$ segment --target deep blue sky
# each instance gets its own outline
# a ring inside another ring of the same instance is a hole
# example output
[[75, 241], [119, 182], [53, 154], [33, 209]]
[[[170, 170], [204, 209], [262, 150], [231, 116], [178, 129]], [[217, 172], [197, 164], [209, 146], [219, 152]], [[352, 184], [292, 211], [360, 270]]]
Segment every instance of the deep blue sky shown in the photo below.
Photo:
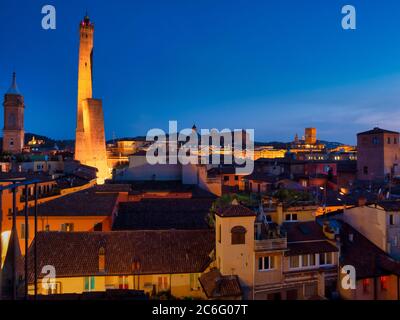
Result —
[[[296, 132], [301, 136], [305, 126], [317, 126], [319, 138], [354, 143], [356, 132], [378, 126], [400, 131], [400, 1], [378, 0], [292, 0], [268, 1], [214, 0], [70, 1], [0, 0], [0, 92], [8, 90], [12, 71], [16, 69], [19, 87], [26, 100], [25, 130], [57, 138], [73, 138], [75, 127], [78, 47], [78, 24], [87, 9], [95, 27], [94, 74], [94, 97], [103, 99], [107, 138], [142, 135], [152, 128], [167, 128], [169, 120], [177, 120], [180, 128], [191, 127], [194, 122], [198, 128], [255, 128], [256, 140], [290, 140]], [[357, 31], [344, 31], [341, 27], [341, 6], [352, 3], [357, 9]], [[44, 4], [54, 4], [57, 10], [57, 28], [54, 32], [41, 29], [41, 9]]]

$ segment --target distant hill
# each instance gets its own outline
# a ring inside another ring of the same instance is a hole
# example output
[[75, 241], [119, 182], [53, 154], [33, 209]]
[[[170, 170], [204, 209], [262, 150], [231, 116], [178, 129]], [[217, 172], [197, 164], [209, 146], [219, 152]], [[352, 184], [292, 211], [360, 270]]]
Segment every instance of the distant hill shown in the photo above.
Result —
[[[25, 133], [25, 143], [31, 140], [34, 135], [36, 140], [44, 140], [46, 144], [41, 147], [54, 147], [55, 143], [61, 150], [67, 147], [73, 148], [76, 140], [70, 139], [60, 140], [56, 140], [42, 135], [31, 133]], [[256, 147], [265, 146], [271, 146], [277, 149], [288, 149], [291, 143], [292, 142], [282, 142], [276, 141], [264, 142], [256, 141], [255, 144]], [[145, 141], [147, 137], [143, 136], [137, 136], [135, 137], [126, 137], [111, 139], [107, 140], [106, 143], [109, 144], [119, 141], [134, 141], [132, 140], [141, 141]], [[345, 144], [342, 143], [329, 141], [321, 140], [318, 142], [325, 144], [329, 150]]]
[[70, 139], [62, 140], [55, 140], [46, 136], [41, 135], [32, 133], [25, 133], [25, 144], [27, 144], [34, 136], [36, 140], [44, 140], [45, 144], [44, 145], [40, 145], [41, 147], [50, 148], [54, 147], [55, 143], [60, 149], [63, 149], [67, 147], [73, 148], [75, 143], [75, 140]]
[[[292, 142], [281, 142], [274, 141], [270, 142], [255, 142], [255, 146], [272, 146], [276, 149], [287, 149], [290, 147], [291, 143]], [[332, 149], [340, 146], [345, 144], [338, 142], [332, 142], [323, 140], [319, 140], [319, 142], [326, 145], [327, 149]]]
[[109, 144], [119, 141], [146, 141], [146, 137], [144, 136], [139, 136], [135, 137], [126, 137], [111, 139], [107, 140], [106, 143]]

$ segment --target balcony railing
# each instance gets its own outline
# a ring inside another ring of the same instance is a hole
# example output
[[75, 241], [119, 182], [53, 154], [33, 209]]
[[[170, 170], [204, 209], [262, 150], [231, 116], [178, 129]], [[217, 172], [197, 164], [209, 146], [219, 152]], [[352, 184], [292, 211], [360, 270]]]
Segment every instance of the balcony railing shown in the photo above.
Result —
[[277, 237], [279, 238], [267, 239], [259, 240], [255, 240], [255, 251], [262, 251], [275, 250], [279, 250], [286, 249], [287, 247], [287, 238], [285, 237]]

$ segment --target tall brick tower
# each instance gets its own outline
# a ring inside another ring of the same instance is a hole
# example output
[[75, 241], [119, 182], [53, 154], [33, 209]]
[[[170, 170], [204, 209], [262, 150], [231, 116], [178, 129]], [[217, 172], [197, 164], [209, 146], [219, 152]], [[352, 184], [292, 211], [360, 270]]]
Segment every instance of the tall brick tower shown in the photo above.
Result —
[[4, 108], [4, 117], [3, 140], [3, 152], [9, 152], [15, 154], [21, 153], [24, 145], [24, 100], [23, 96], [19, 92], [16, 82], [16, 75], [14, 71], [11, 87], [4, 96], [4, 100], [3, 104]]
[[94, 26], [87, 14], [81, 22], [79, 27], [80, 35], [79, 57], [78, 76], [77, 118], [75, 152], [75, 159], [86, 165], [98, 168], [97, 179], [97, 183], [103, 183], [105, 179], [110, 176], [110, 171], [107, 165], [106, 149], [104, 127], [104, 119], [101, 99], [92, 99], [92, 74], [93, 66], [92, 62], [93, 52], [93, 44]]

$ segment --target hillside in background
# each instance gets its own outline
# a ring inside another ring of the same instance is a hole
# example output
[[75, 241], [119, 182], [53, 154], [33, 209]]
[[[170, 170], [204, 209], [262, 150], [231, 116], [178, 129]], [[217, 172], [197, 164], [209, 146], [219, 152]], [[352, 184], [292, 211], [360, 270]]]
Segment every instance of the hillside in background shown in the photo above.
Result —
[[55, 145], [56, 145], [61, 149], [63, 149], [67, 147], [72, 148], [74, 147], [75, 141], [70, 139], [64, 140], [55, 140], [46, 136], [38, 135], [40, 134], [29, 133], [25, 133], [25, 144], [27, 144], [34, 136], [36, 140], [44, 140], [45, 144], [40, 146], [43, 147], [47, 147], [51, 148]]

